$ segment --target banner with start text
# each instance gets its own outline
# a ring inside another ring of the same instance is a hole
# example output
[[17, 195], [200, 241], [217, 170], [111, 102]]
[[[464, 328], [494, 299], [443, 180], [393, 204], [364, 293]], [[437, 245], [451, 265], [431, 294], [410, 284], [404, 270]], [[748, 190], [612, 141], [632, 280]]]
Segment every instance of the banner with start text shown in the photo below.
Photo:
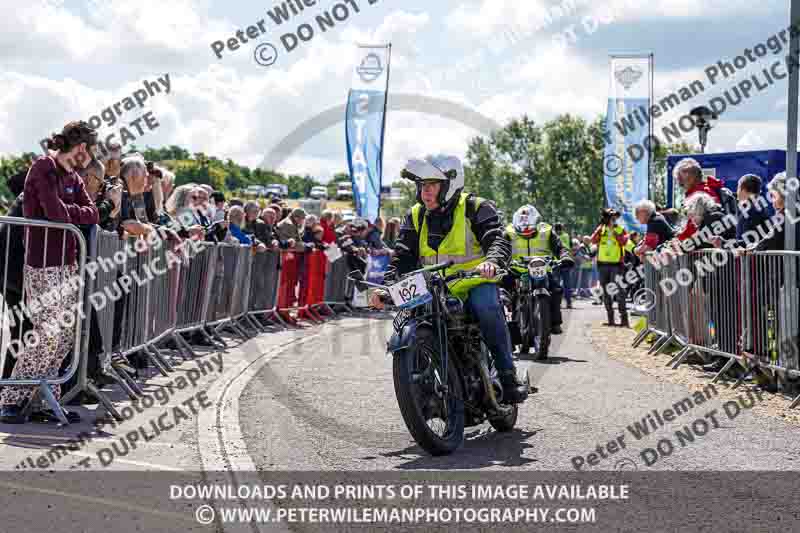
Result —
[[388, 87], [391, 44], [382, 45], [358, 45], [356, 62], [346, 112], [346, 137], [348, 161], [357, 215], [373, 223], [378, 216], [380, 208], [380, 196], [382, 177], [382, 160]]

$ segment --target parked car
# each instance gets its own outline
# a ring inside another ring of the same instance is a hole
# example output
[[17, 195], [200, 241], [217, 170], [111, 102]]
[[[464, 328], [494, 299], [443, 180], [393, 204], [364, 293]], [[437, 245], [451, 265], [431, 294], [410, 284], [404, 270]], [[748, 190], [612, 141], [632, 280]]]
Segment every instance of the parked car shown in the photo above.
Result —
[[267, 195], [267, 190], [265, 187], [258, 185], [252, 185], [245, 188], [245, 193], [252, 196], [263, 197]]
[[266, 187], [267, 195], [277, 196], [281, 198], [286, 198], [288, 195], [288, 186], [284, 184], [271, 184]]
[[341, 210], [341, 214], [343, 222], [347, 222], [356, 218], [353, 210], [345, 209], [347, 210]]
[[350, 185], [343, 184], [338, 186], [336, 194], [336, 200], [348, 200], [353, 198], [353, 193]]
[[308, 196], [312, 199], [319, 200], [327, 199], [327, 187], [323, 186], [313, 186]]

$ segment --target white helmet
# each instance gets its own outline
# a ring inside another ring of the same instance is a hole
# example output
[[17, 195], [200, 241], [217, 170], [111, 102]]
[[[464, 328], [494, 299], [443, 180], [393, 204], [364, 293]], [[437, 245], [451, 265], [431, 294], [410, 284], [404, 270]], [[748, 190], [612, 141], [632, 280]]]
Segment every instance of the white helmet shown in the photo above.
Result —
[[417, 186], [417, 202], [422, 203], [421, 194], [422, 182], [432, 180], [437, 180], [443, 182], [439, 193], [438, 202], [441, 208], [447, 209], [456, 202], [465, 185], [463, 165], [458, 157], [441, 155], [432, 156], [428, 155], [424, 160], [411, 159], [405, 164], [400, 176], [415, 182]]
[[514, 214], [512, 223], [515, 231], [520, 235], [527, 237], [533, 235], [537, 230], [538, 225], [541, 219], [541, 215], [535, 207], [531, 205], [524, 205], [517, 210]]

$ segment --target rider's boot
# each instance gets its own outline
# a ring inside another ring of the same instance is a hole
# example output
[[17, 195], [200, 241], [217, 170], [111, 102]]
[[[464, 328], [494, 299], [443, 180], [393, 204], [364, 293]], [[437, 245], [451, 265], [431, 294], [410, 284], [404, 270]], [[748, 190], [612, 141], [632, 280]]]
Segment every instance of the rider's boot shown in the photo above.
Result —
[[550, 332], [553, 335], [558, 335], [563, 333], [563, 330], [560, 324], [558, 324], [552, 326]]
[[620, 327], [625, 328], [630, 328], [629, 320], [627, 314], [621, 314], [621, 320]]
[[515, 367], [507, 370], [502, 370], [497, 373], [503, 390], [503, 403], [521, 403], [525, 401], [529, 393], [528, 387], [519, 379]]
[[615, 321], [614, 312], [613, 308], [609, 309], [609, 308], [606, 309], [607, 313], [607, 322], [602, 325], [607, 326], [616, 326]]

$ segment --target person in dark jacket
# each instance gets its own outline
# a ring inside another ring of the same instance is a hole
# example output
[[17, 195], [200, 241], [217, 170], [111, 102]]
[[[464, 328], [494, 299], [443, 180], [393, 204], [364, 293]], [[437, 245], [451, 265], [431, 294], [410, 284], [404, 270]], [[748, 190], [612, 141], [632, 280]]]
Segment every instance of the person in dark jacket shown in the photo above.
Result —
[[[486, 343], [494, 355], [499, 377], [503, 390], [503, 398], [505, 402], [520, 403], [526, 399], [529, 391], [518, 379], [512, 356], [512, 344], [495, 278], [497, 271], [507, 267], [512, 253], [511, 244], [505, 236], [500, 218], [493, 203], [464, 192], [464, 170], [459, 158], [449, 156], [433, 156], [423, 160], [411, 159], [400, 175], [415, 182], [417, 186], [417, 203], [405, 218], [390, 266], [384, 278], [390, 283], [399, 277], [424, 265], [438, 264], [446, 259], [456, 263], [444, 272], [471, 270], [481, 273], [482, 277], [455, 281], [450, 286], [451, 294], [465, 301], [465, 306], [477, 320]], [[381, 309], [386, 295], [378, 290], [371, 298], [371, 304]]]
[[[26, 261], [23, 280], [28, 305], [31, 310], [30, 318], [33, 325], [32, 338], [38, 341], [26, 344], [19, 352], [11, 378], [37, 379], [47, 377], [55, 377], [63, 359], [74, 344], [74, 328], [65, 321], [63, 311], [75, 311], [78, 293], [77, 286], [69, 282], [77, 278], [78, 243], [72, 234], [63, 230], [26, 229]], [[93, 158], [93, 150], [97, 144], [97, 133], [85, 121], [68, 123], [60, 133], [54, 135], [46, 143], [50, 153], [37, 159], [33, 164], [25, 181], [23, 211], [26, 218], [73, 224], [97, 224], [99, 220], [98, 210], [89, 196], [77, 171], [87, 166]], [[23, 409], [32, 392], [32, 387], [8, 386], [0, 394], [0, 421], [7, 423], [24, 423]], [[60, 399], [60, 386], [50, 386], [55, 398]], [[71, 420], [80, 420], [75, 414], [69, 413]], [[49, 297], [53, 289], [58, 297]]]
[[654, 251], [667, 242], [673, 239], [676, 233], [674, 228], [661, 213], [657, 212], [655, 204], [649, 200], [643, 200], [635, 205], [635, 215], [638, 222], [646, 227], [645, 235], [636, 246], [634, 253], [641, 258], [649, 251]]
[[702, 249], [713, 248], [717, 239], [725, 241], [735, 238], [736, 228], [731, 222], [731, 217], [726, 217], [724, 212], [712, 196], [702, 192], [696, 192], [686, 203], [686, 209], [689, 220], [696, 228], [696, 249]]
[[[772, 203], [775, 214], [770, 225], [770, 233], [755, 246], [756, 250], [761, 251], [776, 251], [785, 250], [785, 206], [786, 182], [785, 172], [781, 172], [775, 176], [768, 186], [768, 194]], [[797, 246], [800, 247], [800, 228], [800, 224], [795, 225], [798, 234], [795, 241]]]
[[759, 176], [752, 174], [746, 174], [739, 179], [737, 190], [737, 197], [739, 204], [739, 210], [737, 220], [735, 240], [725, 243], [727, 247], [745, 248], [750, 246], [754, 246], [769, 233], [767, 206], [766, 200], [761, 195], [762, 181]]

